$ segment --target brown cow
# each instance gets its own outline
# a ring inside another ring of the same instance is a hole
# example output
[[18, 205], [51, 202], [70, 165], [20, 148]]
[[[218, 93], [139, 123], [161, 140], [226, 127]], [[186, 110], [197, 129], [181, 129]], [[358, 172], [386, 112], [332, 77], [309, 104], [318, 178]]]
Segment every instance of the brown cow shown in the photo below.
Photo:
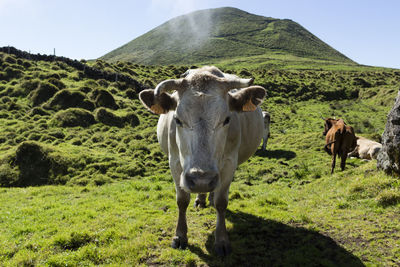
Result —
[[347, 158], [347, 154], [355, 149], [357, 144], [357, 140], [352, 127], [348, 125], [346, 125], [343, 119], [339, 119], [325, 118], [325, 128], [323, 134], [326, 135], [326, 144], [324, 148], [327, 153], [332, 156], [331, 175], [334, 171], [337, 154], [341, 159], [341, 166], [342, 172], [345, 168], [345, 163]]

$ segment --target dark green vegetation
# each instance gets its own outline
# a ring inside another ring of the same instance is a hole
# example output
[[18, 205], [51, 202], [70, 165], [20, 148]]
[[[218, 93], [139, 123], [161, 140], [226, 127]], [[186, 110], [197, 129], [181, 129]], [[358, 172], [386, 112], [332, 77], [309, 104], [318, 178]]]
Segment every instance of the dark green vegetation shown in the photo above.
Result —
[[[344, 172], [337, 171], [333, 176], [329, 175], [330, 158], [323, 150], [323, 122], [320, 115], [341, 117], [355, 128], [357, 134], [378, 140], [384, 128], [386, 115], [392, 105], [400, 83], [400, 71], [376, 68], [305, 70], [274, 70], [259, 67], [233, 68], [228, 65], [220, 65], [221, 69], [246, 77], [255, 76], [255, 84], [265, 86], [269, 96], [262, 105], [272, 116], [271, 135], [266, 152], [259, 151], [247, 162], [239, 167], [231, 187], [227, 225], [234, 253], [222, 261], [213, 254], [213, 231], [215, 227], [215, 210], [209, 207], [202, 210], [188, 208], [189, 248], [183, 251], [169, 248], [177, 216], [173, 184], [168, 167], [167, 157], [162, 154], [157, 143], [155, 130], [158, 117], [145, 110], [137, 98], [137, 91], [126, 82], [106, 78], [96, 78], [61, 61], [34, 61], [0, 52], [0, 224], [0, 265], [5, 266], [128, 265], [227, 265], [231, 266], [292, 265], [356, 266], [363, 265], [398, 265], [400, 256], [400, 181], [375, 169], [376, 163], [350, 159]], [[146, 87], [153, 87], [164, 79], [179, 77], [189, 66], [146, 66], [120, 62], [109, 63], [99, 60], [89, 64], [101, 70], [128, 76]]]
[[245, 63], [266, 65], [270, 64], [276, 67], [284, 67], [290, 62], [311, 65], [315, 63], [309, 60], [317, 60], [326, 64], [355, 65], [355, 63], [319, 39], [297, 23], [287, 19], [283, 20], [260, 16], [251, 14], [235, 8], [218, 8], [198, 11], [172, 19], [169, 21], [102, 57], [105, 61], [128, 61], [146, 64], [211, 64], [221, 63], [235, 65], [239, 63]]

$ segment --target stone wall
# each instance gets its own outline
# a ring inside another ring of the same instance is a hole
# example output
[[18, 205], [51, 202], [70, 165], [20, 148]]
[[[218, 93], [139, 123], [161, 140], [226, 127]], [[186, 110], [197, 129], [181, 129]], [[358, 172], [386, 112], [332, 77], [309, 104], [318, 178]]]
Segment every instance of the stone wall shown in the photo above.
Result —
[[52, 55], [32, 54], [27, 52], [16, 49], [17, 48], [6, 46], [8, 47], [0, 47], [0, 52], [14, 55], [20, 58], [37, 61], [48, 61], [50, 62], [55, 61], [59, 61], [63, 62], [76, 69], [83, 72], [88, 78], [95, 79], [104, 79], [113, 82], [117, 80], [123, 82], [125, 82], [135, 89], [138, 94], [144, 87], [144, 86], [134, 79], [126, 75], [115, 72], [108, 72], [97, 69], [90, 66], [77, 60], [73, 60], [69, 58], [64, 57], [60, 57]]

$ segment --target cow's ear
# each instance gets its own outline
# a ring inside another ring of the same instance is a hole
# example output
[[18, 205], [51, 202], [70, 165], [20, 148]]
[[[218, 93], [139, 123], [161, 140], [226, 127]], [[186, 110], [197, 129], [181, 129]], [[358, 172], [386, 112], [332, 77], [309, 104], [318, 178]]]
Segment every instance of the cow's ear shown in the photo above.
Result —
[[234, 111], [240, 112], [244, 111], [244, 112], [256, 110], [257, 106], [261, 104], [262, 101], [266, 94], [266, 90], [263, 87], [259, 86], [252, 86], [240, 90], [236, 92], [232, 93], [228, 93], [229, 97], [229, 105], [231, 110]]
[[167, 93], [161, 93], [157, 98], [154, 94], [154, 89], [148, 89], [141, 91], [139, 94], [139, 98], [145, 107], [152, 112], [156, 114], [164, 114], [170, 111], [171, 110], [175, 109], [177, 104], [175, 99], [170, 95]]

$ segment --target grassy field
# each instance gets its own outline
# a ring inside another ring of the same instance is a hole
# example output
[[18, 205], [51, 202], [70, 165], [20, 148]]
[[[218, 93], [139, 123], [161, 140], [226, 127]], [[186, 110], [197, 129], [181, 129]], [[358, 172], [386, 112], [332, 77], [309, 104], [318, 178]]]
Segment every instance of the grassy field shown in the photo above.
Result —
[[[174, 188], [168, 167], [167, 157], [161, 153], [155, 137], [157, 116], [150, 114], [140, 105], [135, 91], [124, 83], [102, 79], [91, 79], [85, 73], [60, 62], [31, 61], [0, 53], [0, 266], [92, 266], [97, 265], [126, 266], [149, 265], [230, 266], [291, 265], [356, 266], [395, 266], [400, 264], [400, 183], [398, 178], [388, 176], [377, 170], [375, 161], [367, 162], [357, 159], [348, 159], [346, 171], [329, 174], [330, 158], [323, 150], [324, 141], [321, 115], [341, 117], [355, 128], [357, 134], [379, 141], [385, 125], [386, 116], [392, 105], [400, 83], [400, 71], [367, 67], [348, 69], [344, 67], [318, 69], [296, 68], [277, 70], [260, 67], [234, 68], [228, 64], [219, 67], [244, 77], [255, 76], [255, 84], [264, 85], [269, 95], [262, 107], [272, 115], [271, 134], [266, 152], [259, 151], [238, 169], [231, 187], [227, 218], [227, 226], [234, 253], [221, 260], [213, 252], [216, 211], [212, 208], [197, 209], [191, 204], [188, 209], [189, 247], [184, 251], [170, 248], [177, 217]], [[178, 77], [188, 66], [143, 66], [130, 63], [96, 61], [89, 64], [100, 69], [126, 74], [151, 88], [164, 79]]]

